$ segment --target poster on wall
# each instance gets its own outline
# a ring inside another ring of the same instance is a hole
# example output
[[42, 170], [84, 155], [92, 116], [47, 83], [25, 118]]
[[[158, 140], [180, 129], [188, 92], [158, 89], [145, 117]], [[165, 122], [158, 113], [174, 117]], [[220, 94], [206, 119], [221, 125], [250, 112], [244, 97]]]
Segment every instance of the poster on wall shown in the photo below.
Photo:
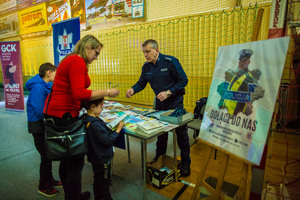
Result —
[[58, 22], [60, 22], [71, 18], [71, 9], [69, 0], [56, 0], [54, 1], [49, 1], [46, 3], [47, 11], [47, 16], [48, 26], [51, 27], [51, 24]]
[[54, 58], [54, 62], [56, 66], [58, 66], [60, 61], [61, 61], [65, 56], [74, 51], [74, 48], [76, 44], [80, 39], [80, 24], [79, 17], [75, 17], [77, 18], [72, 18], [64, 21], [52, 24], [53, 30], [53, 38]]
[[269, 38], [275, 38], [282, 37], [284, 34], [284, 26], [286, 14], [287, 6], [287, 0], [273, 0], [272, 3], [271, 11], [270, 15], [269, 34]]
[[19, 31], [18, 16], [17, 12], [1, 17], [0, 18], [0, 39], [4, 38], [11, 37], [19, 35]]
[[132, 18], [139, 18], [144, 17], [144, 1], [142, 0], [132, 0]]
[[46, 31], [48, 30], [47, 18], [46, 11], [46, 7], [45, 3], [43, 3], [36, 6], [31, 7], [18, 12], [18, 16], [20, 29], [20, 33], [21, 35], [30, 33]]
[[201, 126], [200, 138], [224, 150], [254, 164], [259, 166], [267, 137], [272, 116], [284, 66], [290, 39], [289, 37], [225, 46], [219, 48], [215, 67], [212, 82], [210, 88], [209, 95], [205, 111]]
[[36, 5], [40, 3], [46, 2], [49, 0], [17, 0], [17, 6], [18, 10], [20, 10]]
[[125, 23], [132, 22], [132, 0], [87, 0], [85, 1], [86, 11], [86, 26], [88, 27], [92, 26], [93, 27], [101, 26], [101, 24], [106, 23], [113, 25]]
[[0, 50], [0, 57], [2, 69], [4, 89], [5, 105], [5, 109], [12, 110], [20, 111], [24, 111], [24, 98], [23, 87], [22, 66], [20, 50], [20, 43], [17, 41], [13, 41], [11, 42], [0, 42], [1, 49]]
[[86, 20], [85, 11], [85, 1], [83, 0], [70, 0], [71, 12], [71, 18], [79, 17], [80, 23], [81, 24], [85, 24]]
[[16, 0], [3, 0], [1, 1], [0, 2], [0, 15], [3, 15], [8, 13], [13, 12], [17, 10], [17, 7]]

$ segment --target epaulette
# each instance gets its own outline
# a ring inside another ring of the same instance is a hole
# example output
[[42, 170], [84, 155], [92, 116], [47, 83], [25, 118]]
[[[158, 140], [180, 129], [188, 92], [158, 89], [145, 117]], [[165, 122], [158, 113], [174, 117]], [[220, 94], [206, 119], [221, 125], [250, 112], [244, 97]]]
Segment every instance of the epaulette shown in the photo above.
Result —
[[147, 60], [143, 65], [143, 66], [149, 63]]
[[165, 57], [166, 60], [170, 60], [171, 62], [172, 58], [166, 57]]

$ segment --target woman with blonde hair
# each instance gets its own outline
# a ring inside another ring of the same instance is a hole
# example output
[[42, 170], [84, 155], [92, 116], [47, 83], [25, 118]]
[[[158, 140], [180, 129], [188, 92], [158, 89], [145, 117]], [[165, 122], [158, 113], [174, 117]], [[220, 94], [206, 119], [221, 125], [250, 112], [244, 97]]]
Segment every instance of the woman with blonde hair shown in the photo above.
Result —
[[[46, 119], [52, 119], [57, 126], [66, 126], [72, 123], [78, 119], [81, 108], [81, 101], [88, 101], [106, 97], [115, 97], [120, 94], [118, 89], [98, 90], [91, 90], [87, 89], [91, 83], [88, 73], [89, 64], [90, 64], [97, 59], [103, 46], [96, 37], [89, 35], [85, 35], [75, 46], [75, 50], [64, 58], [60, 63], [57, 70], [56, 75], [52, 89], [52, 93], [47, 107], [47, 101], [46, 99], [44, 113]], [[81, 175], [84, 163], [84, 156], [78, 156], [76, 157], [69, 157], [60, 161], [59, 175], [62, 182], [65, 194], [65, 200], [80, 200], [89, 199], [91, 193], [87, 192], [81, 193]]]

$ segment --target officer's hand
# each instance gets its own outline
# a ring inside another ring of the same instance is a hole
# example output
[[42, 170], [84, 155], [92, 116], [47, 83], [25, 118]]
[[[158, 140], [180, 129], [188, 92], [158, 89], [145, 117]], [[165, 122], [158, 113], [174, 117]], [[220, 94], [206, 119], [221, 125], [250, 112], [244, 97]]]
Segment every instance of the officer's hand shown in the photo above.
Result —
[[134, 90], [131, 88], [129, 89], [128, 89], [126, 93], [126, 97], [129, 98], [134, 94]]
[[120, 91], [118, 89], [114, 88], [113, 89], [109, 89], [108, 92], [108, 97], [115, 97], [119, 95]]
[[164, 91], [160, 92], [157, 96], [157, 98], [161, 101], [163, 101], [168, 98], [168, 96], [167, 91]]

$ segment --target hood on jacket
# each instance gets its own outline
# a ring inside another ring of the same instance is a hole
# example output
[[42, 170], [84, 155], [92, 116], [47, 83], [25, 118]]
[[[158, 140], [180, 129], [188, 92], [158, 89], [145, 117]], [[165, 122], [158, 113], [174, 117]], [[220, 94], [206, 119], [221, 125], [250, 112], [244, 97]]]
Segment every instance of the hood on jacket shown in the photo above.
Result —
[[32, 78], [27, 81], [25, 85], [28, 90], [31, 91], [32, 87], [37, 83], [43, 84], [43, 87], [44, 85], [47, 89], [51, 89], [52, 85], [52, 82], [47, 83], [41, 78], [39, 74], [36, 75]]

